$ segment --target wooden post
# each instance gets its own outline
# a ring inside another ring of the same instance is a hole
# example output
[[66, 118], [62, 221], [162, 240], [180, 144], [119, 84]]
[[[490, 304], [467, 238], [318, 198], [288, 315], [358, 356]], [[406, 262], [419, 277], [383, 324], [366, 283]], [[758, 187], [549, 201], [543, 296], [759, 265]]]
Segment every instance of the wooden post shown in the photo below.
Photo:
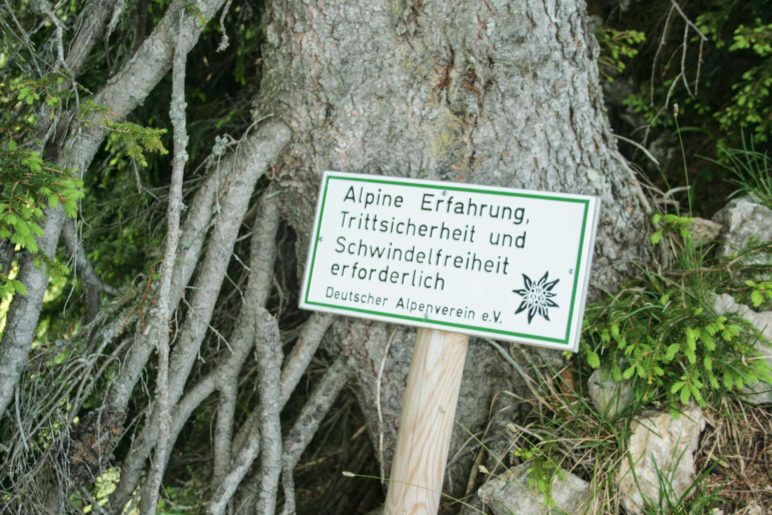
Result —
[[385, 515], [437, 514], [460, 387], [469, 336], [455, 333], [419, 328], [404, 398], [396, 451], [392, 467], [385, 509]]

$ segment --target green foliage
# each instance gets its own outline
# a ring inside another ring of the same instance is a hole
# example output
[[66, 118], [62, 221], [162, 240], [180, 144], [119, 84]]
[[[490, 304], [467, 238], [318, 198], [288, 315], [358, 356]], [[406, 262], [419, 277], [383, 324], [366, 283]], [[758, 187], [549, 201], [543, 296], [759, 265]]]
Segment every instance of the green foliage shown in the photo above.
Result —
[[730, 104], [715, 114], [716, 118], [724, 130], [731, 131], [738, 127], [742, 129], [753, 128], [755, 139], [760, 142], [767, 141], [772, 127], [772, 103], [769, 98], [772, 81], [772, 24], [764, 24], [758, 17], [750, 27], [741, 24], [735, 29], [731, 44], [728, 48], [729, 52], [752, 53], [759, 59], [758, 63], [742, 73], [740, 80], [731, 86], [734, 95]]
[[749, 299], [754, 308], [759, 308], [766, 303], [772, 302], [772, 281], [761, 281], [757, 282], [752, 280], [747, 280], [743, 283], [749, 288]]
[[[120, 478], [120, 469], [117, 467], [110, 467], [99, 476], [96, 479], [92, 495], [97, 502], [98, 506], [102, 507], [106, 504], [111, 494], [115, 491]], [[83, 513], [89, 513], [92, 507], [90, 505], [83, 509]]]
[[[700, 216], [707, 217], [717, 210], [731, 191], [734, 175], [723, 167], [706, 166], [702, 156], [709, 156], [726, 165], [722, 148], [743, 148], [743, 141], [751, 136], [762, 153], [768, 144], [772, 121], [772, 105], [769, 94], [772, 77], [772, 59], [768, 1], [726, 2], [718, 0], [702, 0], [681, 6], [681, 12], [676, 11], [670, 1], [657, 0], [614, 9], [609, 6], [599, 14], [605, 19], [603, 30], [636, 31], [647, 34], [646, 43], [635, 47], [639, 52], [615, 78], [621, 84], [607, 89], [610, 115], [616, 132], [643, 144], [660, 162], [654, 166], [645, 154], [627, 145], [621, 146], [627, 158], [638, 164], [654, 185], [665, 193], [683, 182], [683, 164], [687, 165], [690, 176], [689, 199]], [[601, 61], [612, 55], [602, 48]], [[675, 104], [679, 107], [679, 117], [672, 116]], [[605, 79], [607, 65], [600, 69]], [[678, 153], [679, 139], [684, 152]], [[685, 194], [678, 192], [676, 200]]]
[[[671, 274], [644, 271], [642, 278], [606, 301], [588, 308], [582, 346], [586, 361], [593, 369], [605, 364], [616, 381], [631, 380], [638, 401], [645, 403], [665, 400], [674, 406], [695, 401], [703, 406], [710, 399], [761, 381], [772, 383], [772, 375], [765, 360], [761, 359], [756, 344], [764, 338], [740, 318], [716, 314], [712, 308], [712, 285], [694, 271], [701, 269], [701, 257], [692, 241], [689, 218], [666, 214], [653, 216], [655, 230], [651, 242], [675, 250], [680, 267]], [[767, 295], [767, 285], [752, 285], [762, 290], [751, 296]]]
[[[69, 173], [59, 169], [44, 161], [38, 152], [20, 148], [13, 140], [9, 140], [0, 145], [0, 178], [2, 182], [0, 189], [0, 239], [8, 239], [15, 247], [17, 251], [25, 250], [35, 255], [39, 251], [37, 239], [44, 234], [41, 224], [44, 218], [44, 208], [62, 206], [67, 216], [74, 217], [77, 211], [78, 201], [83, 197], [82, 182]], [[26, 291], [21, 282], [0, 273], [0, 300], [16, 293], [24, 295]]]
[[[79, 511], [84, 514], [93, 513], [95, 507], [100, 508], [104, 507], [109, 501], [109, 496], [115, 491], [120, 480], [120, 467], [110, 467], [96, 477], [94, 484], [88, 496], [85, 496], [80, 493], [73, 494], [70, 499], [74, 506], [78, 507]], [[101, 512], [104, 510], [97, 510]]]
[[720, 89], [727, 93], [720, 103], [712, 99], [707, 99], [716, 109], [707, 108], [705, 114], [712, 115], [726, 135], [751, 130], [756, 142], [766, 142], [772, 129], [772, 103], [768, 100], [772, 83], [772, 24], [765, 22], [760, 15], [768, 10], [768, 4], [751, 2], [747, 5], [719, 4], [696, 17], [696, 24], [707, 36], [715, 49], [715, 56], [711, 60], [721, 64], [723, 77], [729, 78], [728, 86]]
[[512, 451], [512, 455], [528, 463], [528, 483], [529, 487], [537, 491], [543, 496], [545, 503], [548, 507], [555, 507], [556, 503], [552, 495], [552, 486], [555, 478], [564, 479], [564, 473], [557, 462], [550, 457], [541, 447], [537, 446], [525, 447], [517, 448]]
[[679, 235], [683, 239], [691, 238], [691, 233], [690, 228], [692, 223], [692, 219], [688, 217], [671, 214], [658, 214], [653, 215], [652, 223], [656, 230], [652, 234], [650, 238], [651, 243], [655, 245], [661, 242], [664, 234], [669, 233], [674, 233]]
[[609, 82], [613, 81], [615, 77], [624, 72], [627, 66], [627, 62], [633, 59], [638, 53], [638, 47], [645, 41], [646, 37], [644, 33], [636, 30], [618, 30], [614, 28], [606, 26], [601, 26], [596, 29], [595, 34], [600, 47], [599, 66], [603, 79]]
[[[21, 148], [12, 139], [0, 144], [0, 233], [0, 239], [7, 240], [13, 245], [16, 252], [25, 251], [35, 255], [40, 254], [37, 239], [45, 234], [41, 226], [44, 219], [44, 208], [61, 206], [66, 215], [72, 217], [76, 216], [79, 201], [83, 196], [82, 182], [67, 171], [59, 169], [44, 161], [38, 152]], [[16, 278], [17, 266], [12, 265], [8, 274], [0, 269], [0, 303], [17, 294], [26, 295], [27, 291], [23, 283]], [[57, 266], [56, 261], [40, 255], [49, 265], [49, 274], [52, 279], [62, 279], [70, 272], [62, 265]]]
[[0, 128], [16, 141], [33, 138], [39, 115], [45, 115], [50, 120], [54, 120], [58, 108], [71, 98], [73, 92], [63, 87], [66, 83], [65, 78], [60, 75], [53, 73], [40, 78], [31, 77], [24, 75], [14, 75], [6, 76], [0, 72]]
[[168, 130], [148, 127], [129, 122], [114, 122], [108, 121], [107, 125], [110, 131], [107, 139], [106, 150], [114, 154], [112, 165], [117, 160], [125, 156], [135, 161], [143, 167], [148, 167], [145, 153], [157, 153], [165, 156], [168, 152], [161, 139]]

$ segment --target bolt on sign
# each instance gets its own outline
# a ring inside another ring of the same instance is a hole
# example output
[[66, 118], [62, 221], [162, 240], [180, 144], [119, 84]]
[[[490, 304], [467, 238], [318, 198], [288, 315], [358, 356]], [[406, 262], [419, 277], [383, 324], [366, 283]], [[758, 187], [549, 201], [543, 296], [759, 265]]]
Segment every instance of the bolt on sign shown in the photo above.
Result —
[[510, 341], [576, 352], [587, 291], [600, 200], [596, 197], [327, 171], [323, 176], [304, 279], [300, 308]]

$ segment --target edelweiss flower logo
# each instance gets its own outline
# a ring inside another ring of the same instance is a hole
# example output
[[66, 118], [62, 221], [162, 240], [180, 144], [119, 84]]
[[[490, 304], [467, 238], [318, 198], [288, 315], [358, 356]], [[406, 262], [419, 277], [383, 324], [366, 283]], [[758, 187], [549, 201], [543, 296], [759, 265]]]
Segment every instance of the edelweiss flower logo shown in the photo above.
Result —
[[524, 281], [524, 289], [511, 290], [523, 297], [523, 298], [515, 314], [518, 314], [528, 309], [528, 323], [530, 324], [532, 320], [537, 313], [549, 321], [548, 307], [559, 307], [551, 298], [557, 295], [551, 291], [559, 281], [559, 278], [553, 281], [547, 282], [549, 272], [547, 272], [536, 282], [532, 281], [526, 274], [522, 274]]

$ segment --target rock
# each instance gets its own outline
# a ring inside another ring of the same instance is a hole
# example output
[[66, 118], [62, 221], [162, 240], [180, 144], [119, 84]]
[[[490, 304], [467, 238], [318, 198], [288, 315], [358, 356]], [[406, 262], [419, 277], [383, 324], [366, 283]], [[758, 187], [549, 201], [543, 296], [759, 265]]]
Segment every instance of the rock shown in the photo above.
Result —
[[[727, 294], [716, 295], [713, 306], [715, 312], [721, 315], [734, 313], [743, 318], [762, 333], [767, 342], [772, 342], [772, 311], [756, 312], [744, 305], [736, 302], [733, 297]], [[744, 400], [755, 404], [772, 404], [772, 386], [761, 381], [743, 388]], [[757, 343], [757, 350], [766, 360], [768, 365], [772, 368], [772, 349], [761, 342]]]
[[760, 331], [767, 340], [772, 341], [772, 311], [761, 312], [757, 312], [742, 304], [736, 302], [732, 296], [727, 294], [716, 295], [713, 306], [714, 310], [719, 314], [723, 314], [734, 313], [739, 315]]
[[765, 510], [758, 504], [754, 502], [745, 507], [742, 513], [746, 515], [765, 515]]
[[[761, 244], [772, 241], [772, 210], [746, 197], [731, 200], [727, 205], [714, 215], [713, 221], [722, 225], [721, 238], [722, 242], [719, 248], [719, 255], [724, 258], [728, 258], [737, 254], [750, 244], [754, 243]], [[752, 264], [772, 264], [772, 253], [763, 253], [754, 256], [745, 263]]]
[[620, 412], [629, 405], [633, 398], [632, 389], [628, 381], [620, 382], [615, 381], [607, 370], [603, 369], [596, 369], [588, 380], [589, 395], [593, 404], [599, 413], [605, 414], [612, 419]]
[[616, 479], [623, 507], [631, 514], [643, 514], [646, 503], [656, 507], [659, 503], [660, 481], [669, 480], [668, 488], [674, 497], [681, 497], [692, 484], [695, 478], [694, 454], [697, 449], [699, 436], [706, 423], [701, 410], [693, 405], [677, 416], [664, 413], [656, 413], [634, 421], [631, 425], [631, 434], [626, 456], [622, 461]]
[[719, 235], [722, 229], [722, 225], [707, 219], [696, 217], [692, 219], [691, 230], [694, 241], [698, 244], [703, 245], [714, 241]]
[[488, 480], [478, 491], [478, 495], [494, 515], [536, 515], [553, 513], [582, 513], [585, 504], [589, 498], [589, 484], [570, 472], [562, 471], [554, 476], [552, 486], [552, 497], [555, 502], [554, 507], [549, 507], [542, 494], [528, 484], [528, 473], [530, 465], [526, 463], [515, 467], [498, 477]]

